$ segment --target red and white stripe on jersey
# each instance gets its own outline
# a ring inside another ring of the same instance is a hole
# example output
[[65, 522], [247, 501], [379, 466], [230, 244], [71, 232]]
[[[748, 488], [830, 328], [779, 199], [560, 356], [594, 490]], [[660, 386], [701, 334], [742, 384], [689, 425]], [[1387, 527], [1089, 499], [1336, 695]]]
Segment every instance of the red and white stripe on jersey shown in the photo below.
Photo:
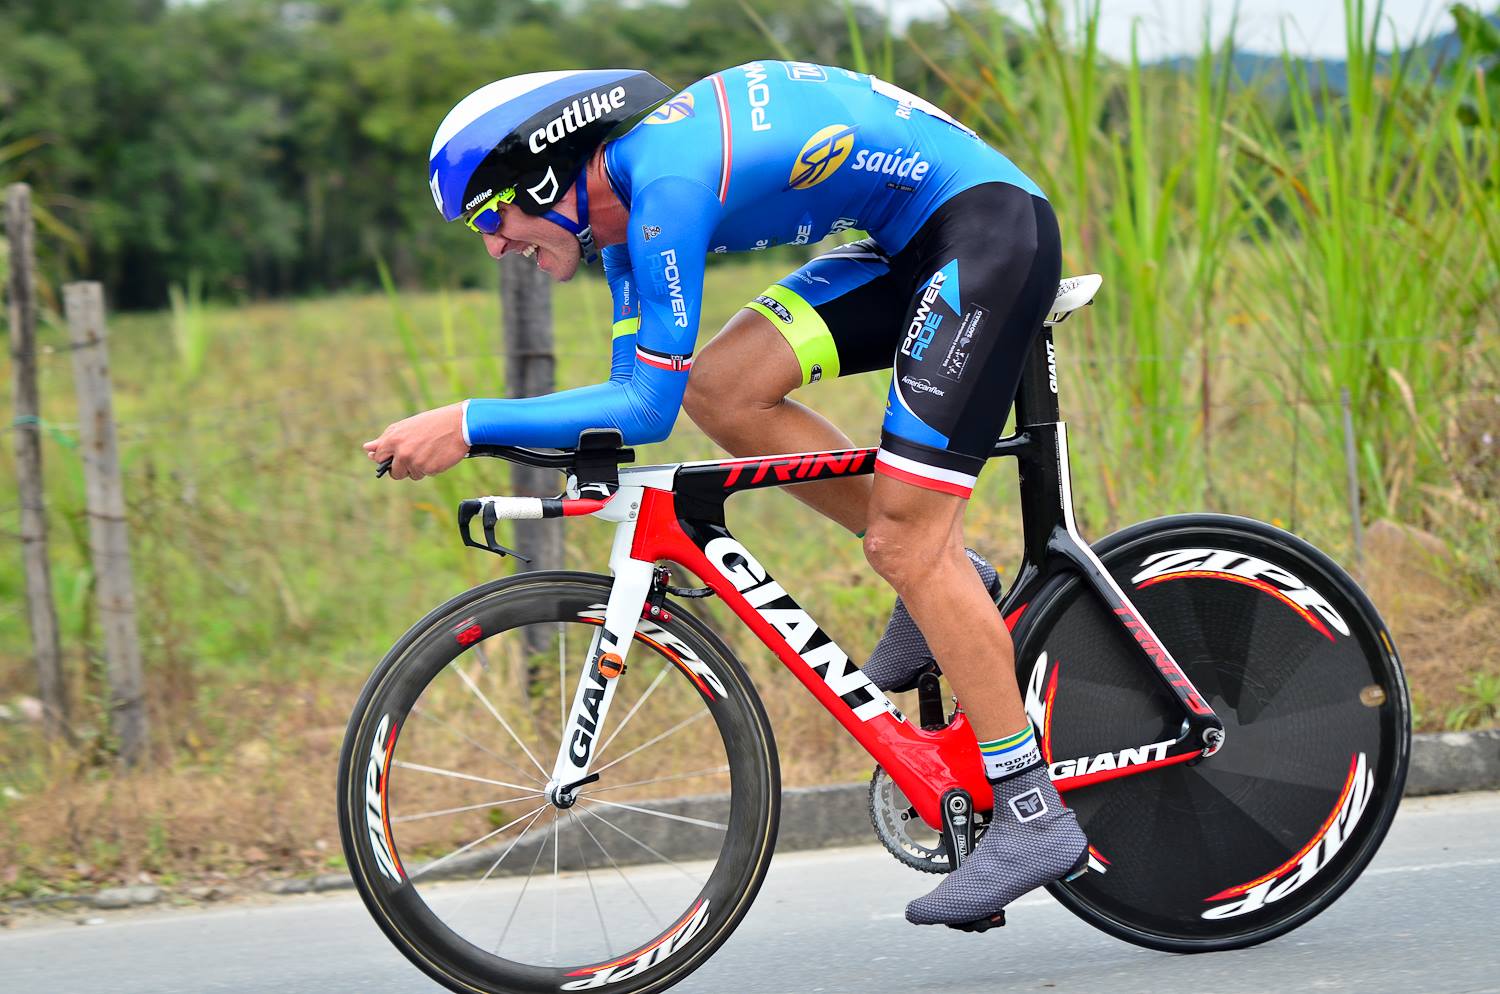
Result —
[[879, 448], [876, 454], [875, 472], [927, 489], [969, 498], [977, 480], [977, 476], [925, 464], [913, 459]]
[[675, 355], [652, 352], [637, 345], [636, 356], [639, 361], [656, 368], [675, 371], [690, 370], [693, 363], [692, 355]]
[[711, 79], [717, 99], [720, 119], [722, 155], [721, 180], [718, 191], [718, 199], [723, 203], [727, 203], [727, 193], [732, 165], [732, 133], [730, 111], [725, 86], [721, 76], [716, 73]]

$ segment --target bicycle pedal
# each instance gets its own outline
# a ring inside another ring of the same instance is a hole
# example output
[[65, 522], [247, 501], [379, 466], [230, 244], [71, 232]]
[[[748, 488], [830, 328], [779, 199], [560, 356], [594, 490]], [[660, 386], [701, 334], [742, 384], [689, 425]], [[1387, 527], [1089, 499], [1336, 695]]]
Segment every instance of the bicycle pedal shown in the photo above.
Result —
[[1003, 910], [991, 916], [964, 923], [949, 924], [948, 927], [956, 930], [973, 933], [981, 933], [991, 929], [1004, 926], [1006, 922], [1005, 912]]

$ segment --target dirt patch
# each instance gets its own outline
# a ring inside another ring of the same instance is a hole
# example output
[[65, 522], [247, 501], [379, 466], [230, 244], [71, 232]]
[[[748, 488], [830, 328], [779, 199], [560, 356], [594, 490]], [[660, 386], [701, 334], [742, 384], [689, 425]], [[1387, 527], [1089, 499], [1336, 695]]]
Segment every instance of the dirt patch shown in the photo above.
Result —
[[1472, 695], [1465, 692], [1481, 674], [1500, 678], [1500, 596], [1475, 597], [1443, 542], [1434, 535], [1408, 525], [1383, 520], [1369, 527], [1365, 537], [1366, 554], [1363, 584], [1389, 628], [1412, 688], [1418, 731], [1435, 731], [1448, 727], [1458, 711], [1474, 703]]

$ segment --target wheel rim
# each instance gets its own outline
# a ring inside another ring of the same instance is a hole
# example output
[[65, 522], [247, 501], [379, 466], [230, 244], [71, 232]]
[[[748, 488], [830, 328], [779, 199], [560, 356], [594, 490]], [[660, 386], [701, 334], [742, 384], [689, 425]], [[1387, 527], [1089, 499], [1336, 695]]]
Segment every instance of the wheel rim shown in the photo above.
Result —
[[[765, 778], [755, 764], [736, 758], [732, 740], [744, 734], [744, 707], [700, 643], [643, 622], [604, 728], [594, 746], [592, 770], [602, 779], [578, 790], [576, 804], [559, 806], [546, 789], [581, 660], [586, 659], [604, 613], [605, 592], [574, 589], [568, 597], [553, 589], [519, 601], [512, 590], [499, 617], [494, 606], [436, 627], [422, 638], [375, 696], [363, 736], [354, 837], [379, 911], [420, 964], [428, 960], [444, 977], [483, 989], [560, 990], [606, 982], [615, 989], [641, 987], [620, 981], [668, 972], [694, 958], [693, 949], [738, 913], [729, 905], [745, 891], [750, 853], [763, 842]], [[530, 697], [507, 689], [531, 683]]]
[[[1318, 564], [1283, 545], [1228, 532], [1154, 535], [1113, 550], [1106, 559], [1116, 579], [1226, 725], [1226, 746], [1199, 764], [1174, 766], [1078, 789], [1065, 795], [1091, 840], [1096, 872], [1060, 890], [1076, 905], [1141, 936], [1210, 944], [1269, 936], [1307, 919], [1343, 890], [1373, 854], [1396, 803], [1406, 730], [1405, 689], [1375, 626]], [[1060, 676], [1042, 742], [1055, 776], [1130, 761], [1119, 749], [1176, 739], [1180, 713], [1150, 674], [1133, 660], [1133, 646], [1093, 598], [1072, 597], [1028, 675], [1034, 687]], [[1250, 554], [1280, 569], [1258, 577], [1238, 575]]]

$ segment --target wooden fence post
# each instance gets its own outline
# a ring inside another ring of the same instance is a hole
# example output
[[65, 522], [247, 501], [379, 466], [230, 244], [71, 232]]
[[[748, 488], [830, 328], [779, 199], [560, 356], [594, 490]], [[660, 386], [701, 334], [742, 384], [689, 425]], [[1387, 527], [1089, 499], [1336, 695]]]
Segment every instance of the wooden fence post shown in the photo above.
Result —
[[9, 255], [9, 335], [14, 374], [15, 416], [13, 424], [16, 456], [17, 487], [21, 508], [20, 526], [29, 624], [43, 710], [43, 732], [50, 737], [60, 735], [71, 741], [67, 687], [62, 671], [59, 631], [50, 578], [41, 445], [40, 407], [36, 370], [36, 313], [34, 260], [34, 223], [30, 208], [30, 188], [24, 183], [7, 187], [5, 213]]
[[76, 282], [64, 286], [65, 311], [71, 334], [87, 495], [91, 550], [100, 620], [104, 636], [110, 692], [109, 711], [123, 762], [134, 766], [144, 758], [148, 735], [141, 660], [132, 584], [128, 536], [112, 406], [102, 287], [98, 282]]
[[[555, 373], [550, 278], [531, 260], [517, 253], [501, 258], [500, 281], [502, 320], [507, 359], [507, 394], [512, 397], [530, 397], [551, 393], [555, 388]], [[513, 521], [513, 546], [533, 559], [530, 564], [516, 560], [516, 571], [561, 570], [564, 558], [562, 520]], [[515, 465], [511, 467], [512, 493], [522, 496], [554, 496], [561, 490], [559, 474], [555, 470]], [[532, 656], [549, 650], [552, 633], [535, 624], [526, 628], [526, 646]], [[527, 685], [533, 684], [539, 676], [536, 667], [527, 664]]]
[[[529, 259], [517, 253], [502, 258], [501, 269], [502, 320], [507, 354], [507, 394], [512, 397], [530, 397], [549, 394], [556, 388], [550, 278]], [[518, 562], [517, 569], [529, 570], [561, 569], [564, 562], [561, 520], [515, 521], [514, 539], [516, 547], [534, 559], [530, 565]], [[515, 465], [512, 469], [512, 491], [520, 496], [555, 496], [561, 489], [558, 471]]]

